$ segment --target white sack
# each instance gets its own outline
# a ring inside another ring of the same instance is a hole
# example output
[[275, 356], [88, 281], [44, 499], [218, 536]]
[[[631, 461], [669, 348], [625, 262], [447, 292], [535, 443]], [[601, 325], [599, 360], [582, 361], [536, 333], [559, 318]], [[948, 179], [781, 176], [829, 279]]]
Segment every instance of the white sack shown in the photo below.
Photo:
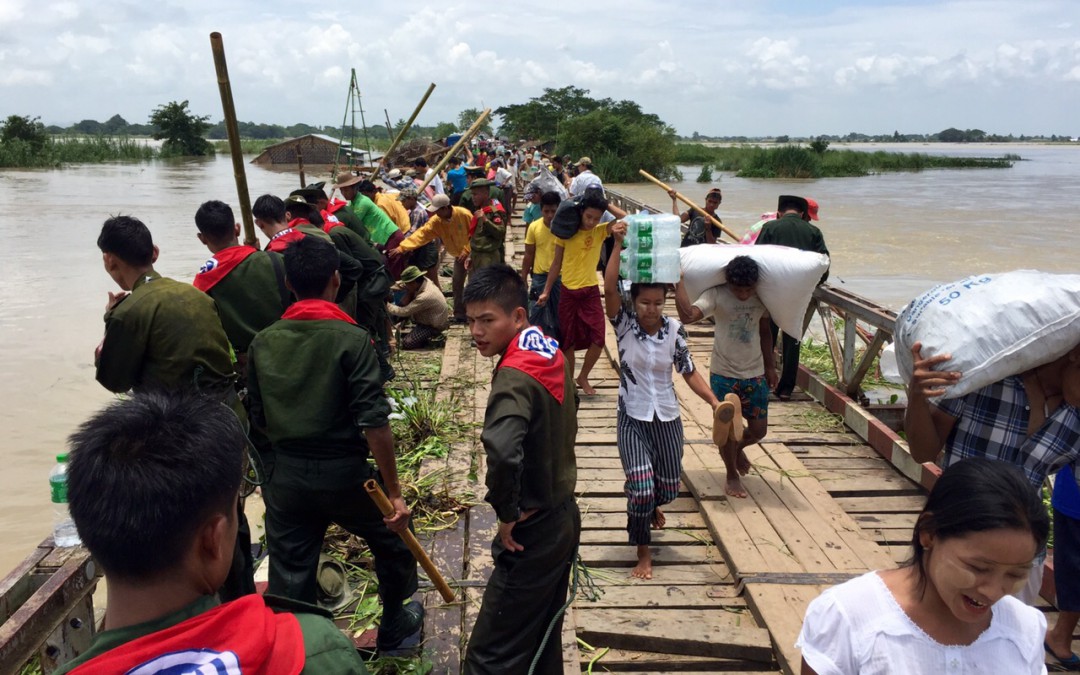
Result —
[[897, 360], [895, 343], [888, 343], [882, 350], [879, 357], [879, 366], [881, 374], [884, 380], [894, 384], [906, 384], [900, 373]]
[[683, 281], [691, 301], [696, 300], [705, 290], [726, 283], [725, 269], [735, 256], [746, 255], [755, 260], [761, 270], [757, 293], [774, 321], [785, 334], [801, 339], [804, 330], [803, 321], [814, 290], [829, 266], [829, 259], [826, 255], [778, 245], [737, 245], [701, 244], [680, 249]]
[[913, 371], [912, 344], [922, 342], [922, 358], [950, 352], [952, 358], [938, 365], [934, 369], [961, 372], [960, 381], [947, 388], [942, 398], [955, 398], [1061, 357], [1080, 342], [1080, 275], [1049, 274], [1029, 269], [1004, 273], [972, 276], [956, 282], [936, 286], [913, 300], [898, 315], [895, 330], [896, 353], [903, 380], [910, 381]]

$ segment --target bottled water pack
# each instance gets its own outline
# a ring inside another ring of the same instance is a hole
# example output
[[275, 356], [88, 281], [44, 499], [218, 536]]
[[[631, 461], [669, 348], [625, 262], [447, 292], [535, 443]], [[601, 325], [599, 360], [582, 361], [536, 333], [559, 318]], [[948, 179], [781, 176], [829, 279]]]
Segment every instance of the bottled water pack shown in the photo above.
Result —
[[670, 214], [652, 214], [640, 213], [626, 217], [628, 228], [623, 243], [624, 247], [620, 257], [620, 274], [632, 282], [645, 283], [677, 283], [680, 277], [680, 267], [679, 246], [681, 238], [681, 222], [678, 216]]

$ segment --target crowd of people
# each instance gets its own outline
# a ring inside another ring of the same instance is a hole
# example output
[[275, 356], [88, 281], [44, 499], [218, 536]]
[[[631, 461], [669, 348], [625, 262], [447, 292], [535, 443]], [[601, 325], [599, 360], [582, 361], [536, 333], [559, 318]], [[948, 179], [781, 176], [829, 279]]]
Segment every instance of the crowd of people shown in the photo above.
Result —
[[[390, 656], [416, 649], [424, 621], [415, 560], [398, 535], [412, 525], [398, 478], [385, 384], [393, 378], [392, 352], [436, 345], [452, 322], [466, 323], [478, 353], [497, 359], [481, 439], [487, 457], [486, 496], [498, 519], [493, 569], [466, 653], [466, 673], [562, 673], [560, 626], [582, 523], [575, 499], [577, 403], [597, 393], [590, 378], [611, 324], [618, 353], [617, 442], [626, 480], [628, 541], [638, 557], [631, 576], [652, 579], [651, 538], [679, 490], [684, 438], [673, 373], [710, 406], [729, 499], [746, 498], [747, 447], [767, 437], [769, 400], [788, 401], [794, 390], [801, 336], [784, 336], [777, 368], [777, 328], [756, 291], [762, 274], [750, 251], [731, 259], [724, 284], [691, 299], [684, 284], [625, 283], [618, 274], [628, 215], [609, 201], [588, 156], [575, 163], [525, 147], [479, 146], [438, 174], [420, 157], [406, 171], [388, 166], [377, 175], [345, 174], [331, 186], [317, 182], [285, 196], [261, 195], [251, 209], [266, 246], [245, 245], [230, 206], [208, 200], [194, 214], [198, 237], [212, 255], [189, 284], [161, 277], [153, 268], [159, 252], [146, 225], [132, 216], [110, 217], [98, 237], [104, 267], [121, 291], [108, 294], [104, 338], [95, 353], [96, 379], [111, 392], [133, 393], [90, 418], [71, 439], [70, 500], [74, 523], [109, 580], [105, 630], [88, 650], [60, 672], [151, 672], [179, 666], [237, 672], [364, 673], [364, 663], [319, 605], [322, 541], [331, 522], [364, 539], [372, 553], [383, 610], [376, 648]], [[1052, 364], [960, 399], [931, 402], [958, 374], [935, 369], [945, 358], [922, 359], [916, 345], [907, 424], [912, 456], [930, 462], [945, 448], [945, 468], [914, 528], [912, 558], [900, 569], [874, 572], [831, 589], [810, 605], [800, 639], [806, 673], [927, 672], [979, 668], [992, 672], [1039, 672], [1044, 647], [1058, 665], [1080, 670], [1070, 645], [1080, 608], [1075, 581], [1057, 580], [1062, 617], [1049, 633], [1041, 613], [1025, 604], [1037, 597], [1049, 522], [1036, 491], [1051, 471], [1074, 488], [1055, 501], [1055, 537], [1069, 552], [1059, 569], [1080, 570], [1080, 497], [1070, 469], [1080, 446], [1080, 348]], [[814, 201], [784, 194], [756, 241], [827, 254]], [[242, 484], [259, 484], [265, 502], [269, 581], [265, 596], [256, 595]], [[717, 243], [721, 192], [707, 192], [704, 212], [675, 212], [687, 226], [683, 246]], [[684, 324], [712, 319], [714, 336], [707, 381], [691, 357]], [[506, 265], [505, 243], [518, 193], [524, 203], [525, 253], [519, 270]], [[365, 494], [364, 483], [378, 481], [394, 509], [385, 516]], [[448, 307], [441, 283], [445, 258], [453, 301]], [[664, 314], [672, 295], [678, 319]]]

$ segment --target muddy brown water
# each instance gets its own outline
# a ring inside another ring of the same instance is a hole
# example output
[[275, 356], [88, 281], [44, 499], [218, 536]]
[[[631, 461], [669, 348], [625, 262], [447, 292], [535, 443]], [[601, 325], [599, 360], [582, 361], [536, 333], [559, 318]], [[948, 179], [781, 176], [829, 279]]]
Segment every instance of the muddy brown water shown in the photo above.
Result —
[[[13, 567], [50, 531], [52, 515], [46, 476], [68, 435], [90, 414], [112, 398], [94, 379], [92, 353], [103, 332], [102, 314], [108, 291], [116, 289], [104, 271], [95, 243], [102, 221], [111, 213], [133, 214], [147, 222], [162, 253], [156, 268], [164, 275], [189, 281], [208, 254], [195, 237], [193, 214], [202, 201], [215, 198], [236, 204], [231, 162], [223, 156], [214, 159], [132, 164], [83, 165], [54, 170], [0, 170], [0, 266], [8, 276], [0, 288], [0, 423], [5, 431], [0, 460], [0, 575]], [[981, 272], [1031, 268], [1055, 272], [1076, 272], [1080, 241], [1076, 218], [1080, 211], [1080, 147], [1010, 146], [908, 146], [906, 151], [999, 155], [1012, 151], [1028, 159], [1009, 170], [928, 171], [856, 178], [791, 181], [741, 179], [721, 173], [715, 182], [725, 192], [720, 213], [726, 225], [741, 234], [766, 211], [774, 210], [777, 195], [791, 193], [814, 197], [821, 205], [821, 227], [833, 256], [831, 281], [895, 309], [933, 284]], [[247, 166], [251, 197], [268, 192], [283, 195], [298, 186], [298, 177]], [[611, 186], [661, 209], [671, 208], [667, 195], [650, 184]], [[708, 187], [694, 182], [699, 167], [683, 167], [687, 181], [673, 186], [691, 197], [702, 197]]]

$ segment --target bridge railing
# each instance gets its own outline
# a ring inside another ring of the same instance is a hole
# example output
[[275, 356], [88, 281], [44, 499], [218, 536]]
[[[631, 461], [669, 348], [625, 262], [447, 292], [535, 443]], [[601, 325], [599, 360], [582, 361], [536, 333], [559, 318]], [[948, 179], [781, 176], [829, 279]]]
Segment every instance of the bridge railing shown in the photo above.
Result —
[[[864, 297], [825, 283], [816, 288], [813, 298], [817, 314], [821, 317], [825, 336], [839, 388], [854, 400], [866, 400], [861, 391], [861, 386], [882, 348], [892, 341], [896, 316], [894, 312]], [[628, 212], [662, 213], [666, 212], [608, 188], [605, 194], [611, 203]]]

